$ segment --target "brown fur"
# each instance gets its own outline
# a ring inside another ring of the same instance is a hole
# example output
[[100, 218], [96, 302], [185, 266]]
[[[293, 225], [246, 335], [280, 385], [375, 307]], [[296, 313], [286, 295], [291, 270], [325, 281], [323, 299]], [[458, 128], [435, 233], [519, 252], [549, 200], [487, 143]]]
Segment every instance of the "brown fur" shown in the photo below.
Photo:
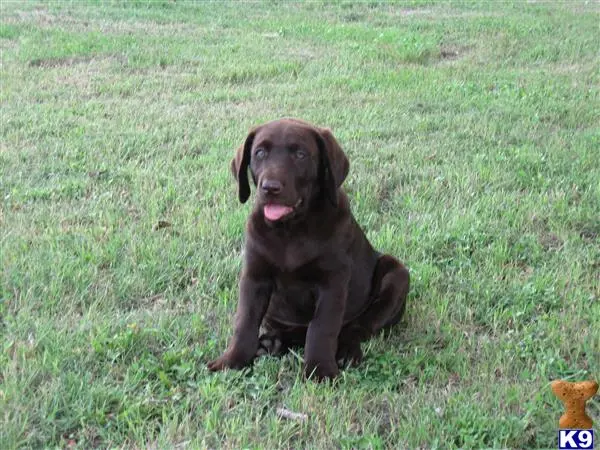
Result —
[[[207, 365], [212, 371], [249, 366], [256, 355], [263, 353], [279, 353], [292, 346], [305, 346], [305, 374], [319, 379], [335, 377], [339, 372], [338, 364], [359, 363], [362, 358], [360, 343], [381, 330], [398, 322], [403, 314], [409, 286], [409, 272], [395, 257], [378, 253], [372, 247], [351, 213], [347, 197], [341, 188], [349, 169], [348, 159], [330, 131], [296, 119], [282, 119], [259, 126], [251, 131], [233, 159], [231, 169], [238, 183], [240, 201], [245, 202], [250, 194], [249, 171], [257, 191], [255, 205], [247, 223], [244, 262], [239, 285], [239, 299], [233, 337], [224, 353]], [[293, 212], [278, 220], [270, 221], [265, 216], [265, 204], [293, 206]], [[264, 333], [258, 336], [261, 325]]]

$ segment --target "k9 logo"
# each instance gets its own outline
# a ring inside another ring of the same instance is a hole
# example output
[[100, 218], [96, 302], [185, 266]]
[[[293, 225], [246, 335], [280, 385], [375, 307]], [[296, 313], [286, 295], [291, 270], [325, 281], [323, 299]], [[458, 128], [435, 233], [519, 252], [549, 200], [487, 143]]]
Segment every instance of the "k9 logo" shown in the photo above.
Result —
[[590, 450], [594, 448], [594, 429], [580, 430], [560, 429], [558, 435], [559, 450], [583, 449]]

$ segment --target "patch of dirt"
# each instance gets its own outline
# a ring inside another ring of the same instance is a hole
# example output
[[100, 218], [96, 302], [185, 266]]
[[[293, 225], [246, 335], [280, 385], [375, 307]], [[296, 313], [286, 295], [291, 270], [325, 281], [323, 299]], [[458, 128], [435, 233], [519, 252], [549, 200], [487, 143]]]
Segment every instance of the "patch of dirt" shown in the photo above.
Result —
[[69, 67], [85, 67], [86, 72], [90, 74], [103, 72], [106, 68], [107, 65], [115, 64], [120, 65], [126, 65], [128, 60], [124, 57], [120, 57], [112, 55], [100, 56], [86, 55], [84, 56], [54, 57], [48, 58], [36, 58], [29, 61], [28, 65], [31, 67], [50, 68]]
[[442, 48], [440, 51], [440, 57], [443, 59], [456, 59], [460, 56], [458, 50], [451, 48]]
[[351, 13], [342, 17], [342, 21], [350, 23], [363, 21], [366, 17], [364, 14], [356, 13]]
[[538, 240], [540, 244], [546, 251], [551, 250], [557, 250], [561, 248], [564, 244], [563, 240], [553, 233], [549, 232], [543, 232], [539, 235]]
[[548, 219], [544, 217], [539, 217], [534, 214], [530, 218], [531, 222], [536, 233], [539, 244], [543, 247], [545, 251], [552, 250], [557, 250], [563, 247], [564, 243], [563, 239], [562, 239], [554, 233], [552, 232], [548, 223]]
[[598, 239], [600, 234], [598, 230], [595, 230], [591, 228], [584, 228], [579, 233], [581, 238], [587, 241], [593, 241], [597, 239]]
[[108, 78], [112, 77], [111, 70], [115, 65], [118, 66], [124, 64], [120, 59], [112, 56], [100, 57], [81, 56], [74, 57], [39, 59], [30, 61], [29, 65], [38, 69], [52, 71], [52, 75], [45, 77], [40, 81], [39, 89], [45, 93], [54, 92], [62, 96], [76, 96], [81, 99], [87, 99], [97, 97], [98, 93], [96, 89], [97, 83], [102, 83]]
[[448, 44], [442, 44], [439, 52], [438, 63], [450, 63], [459, 59], [463, 58], [467, 55], [470, 50], [467, 46], [463, 46]]
[[596, 220], [592, 220], [590, 221], [578, 221], [573, 224], [573, 231], [577, 233], [584, 241], [589, 242], [594, 242], [600, 239], [600, 223]]
[[91, 62], [94, 58], [87, 56], [81, 56], [79, 57], [69, 57], [47, 58], [36, 58], [29, 61], [28, 65], [31, 67], [52, 68], [56, 67], [71, 66], [78, 64], [83, 64]]

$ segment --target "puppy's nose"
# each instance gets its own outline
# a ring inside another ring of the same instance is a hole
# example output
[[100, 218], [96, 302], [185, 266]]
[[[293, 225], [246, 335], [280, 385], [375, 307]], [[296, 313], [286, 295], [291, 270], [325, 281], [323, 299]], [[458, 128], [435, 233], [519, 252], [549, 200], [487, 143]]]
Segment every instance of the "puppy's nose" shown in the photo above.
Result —
[[261, 185], [261, 189], [267, 194], [276, 195], [280, 193], [282, 189], [282, 183], [276, 180], [267, 180], [269, 179], [262, 181]]

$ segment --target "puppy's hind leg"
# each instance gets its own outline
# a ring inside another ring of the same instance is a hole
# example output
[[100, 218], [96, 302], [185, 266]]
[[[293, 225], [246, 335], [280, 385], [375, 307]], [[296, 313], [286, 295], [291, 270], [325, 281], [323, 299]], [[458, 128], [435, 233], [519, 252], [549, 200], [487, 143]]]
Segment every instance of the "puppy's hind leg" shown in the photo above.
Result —
[[282, 356], [291, 348], [298, 346], [303, 346], [306, 334], [306, 328], [299, 327], [297, 328], [284, 329], [263, 325], [260, 330], [259, 341], [259, 346], [255, 356], [258, 357], [265, 355], [278, 356]]
[[409, 289], [410, 280], [408, 269], [394, 257], [390, 255], [381, 255], [378, 260], [373, 276], [371, 298], [373, 299], [371, 304], [363, 314], [343, 327], [339, 336], [336, 358], [339, 365], [357, 365], [362, 359], [362, 351], [359, 343], [368, 339], [383, 329], [391, 327], [400, 321], [405, 311], [406, 299]]
[[374, 334], [378, 332], [382, 329], [391, 327], [400, 321], [405, 311], [406, 303], [406, 298], [408, 294], [410, 282], [410, 277], [408, 269], [399, 261], [394, 257], [390, 255], [382, 255], [379, 259], [375, 270], [373, 283], [374, 287], [373, 293], [375, 300], [371, 306], [361, 318], [361, 322]]
[[255, 357], [259, 357], [265, 355], [269, 355], [278, 356], [283, 353], [283, 343], [281, 338], [279, 334], [275, 332], [266, 333], [259, 335], [259, 346], [256, 353]]

